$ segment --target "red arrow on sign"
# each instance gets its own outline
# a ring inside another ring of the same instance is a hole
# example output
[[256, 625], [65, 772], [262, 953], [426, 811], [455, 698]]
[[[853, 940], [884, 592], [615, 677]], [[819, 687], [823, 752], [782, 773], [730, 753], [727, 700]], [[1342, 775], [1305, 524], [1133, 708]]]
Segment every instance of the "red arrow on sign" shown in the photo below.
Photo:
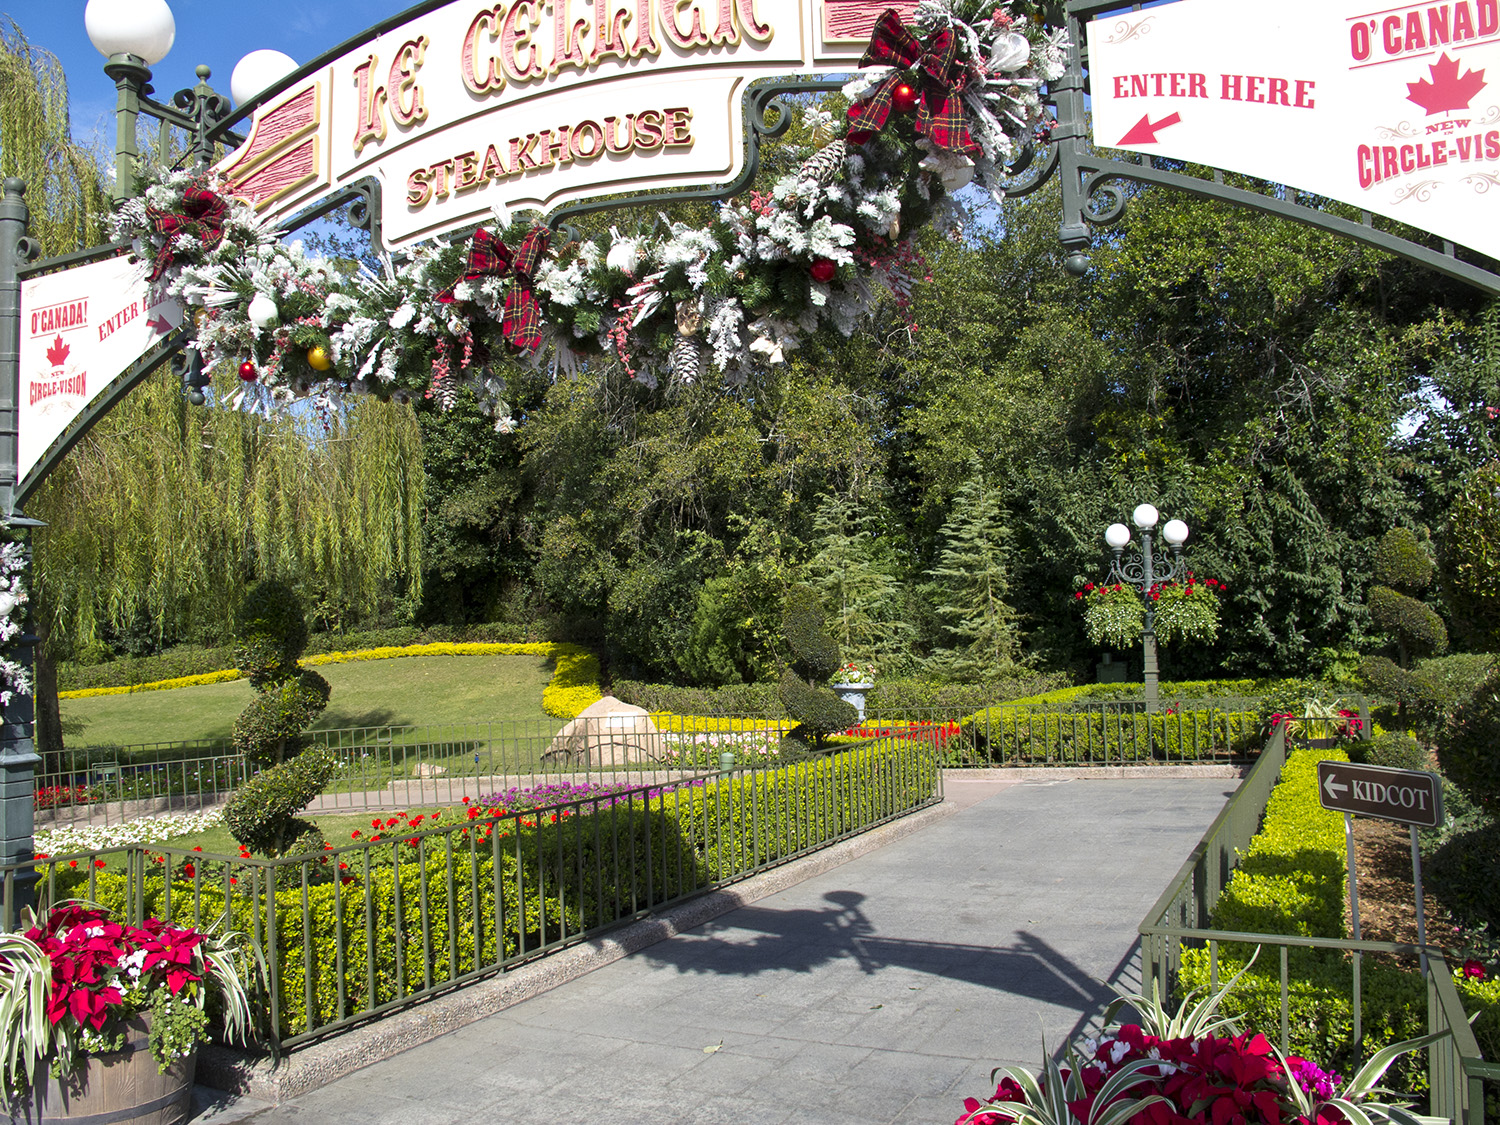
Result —
[[147, 320], [147, 326], [159, 334], [163, 334], [171, 330], [172, 326], [164, 317], [152, 317]]
[[1154, 124], [1149, 121], [1149, 114], [1142, 117], [1117, 143], [1122, 146], [1157, 143], [1156, 132], [1181, 122], [1180, 114], [1174, 112]]

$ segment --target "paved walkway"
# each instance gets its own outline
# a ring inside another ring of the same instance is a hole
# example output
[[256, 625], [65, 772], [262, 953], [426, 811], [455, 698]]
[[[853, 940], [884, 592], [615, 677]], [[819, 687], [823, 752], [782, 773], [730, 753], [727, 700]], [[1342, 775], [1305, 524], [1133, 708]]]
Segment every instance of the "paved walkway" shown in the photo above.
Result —
[[1095, 1020], [1111, 996], [1100, 980], [1139, 981], [1131, 960], [1135, 928], [1232, 791], [1234, 780], [1040, 780], [1033, 782], [950, 782], [947, 796], [966, 807], [929, 828], [487, 1018], [276, 1107], [243, 1098], [201, 1104], [194, 1125], [310, 1123], [321, 1125], [410, 1125], [414, 1122], [608, 1122], [612, 1125], [871, 1125], [946, 1125], [960, 1114], [963, 1097], [985, 1093], [990, 1069], [1000, 1061], [1038, 1066], [1043, 1038], [1052, 1049]]

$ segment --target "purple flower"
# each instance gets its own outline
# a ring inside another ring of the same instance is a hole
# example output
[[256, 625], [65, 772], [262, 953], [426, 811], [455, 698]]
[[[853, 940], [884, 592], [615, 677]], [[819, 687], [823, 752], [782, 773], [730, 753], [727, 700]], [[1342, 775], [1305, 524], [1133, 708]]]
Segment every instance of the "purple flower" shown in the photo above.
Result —
[[1322, 1101], [1330, 1100], [1343, 1082], [1343, 1077], [1336, 1073], [1325, 1071], [1310, 1061], [1298, 1058], [1288, 1059], [1290, 1073], [1304, 1092], [1315, 1096]]

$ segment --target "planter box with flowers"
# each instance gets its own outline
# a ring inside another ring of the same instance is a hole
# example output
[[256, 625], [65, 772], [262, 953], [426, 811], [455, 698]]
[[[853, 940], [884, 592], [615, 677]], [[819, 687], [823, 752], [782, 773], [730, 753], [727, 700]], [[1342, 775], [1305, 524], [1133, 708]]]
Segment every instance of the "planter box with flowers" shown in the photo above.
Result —
[[221, 1013], [228, 1037], [244, 1041], [251, 1015], [238, 967], [242, 955], [239, 935], [217, 936], [149, 918], [139, 926], [118, 923], [94, 905], [69, 901], [53, 908], [23, 934], [0, 934], [0, 1055], [7, 1106], [14, 1123], [88, 1118], [120, 1125], [173, 1125], [187, 1119], [197, 1050], [208, 1036], [210, 1000]]
[[1122, 993], [1106, 1013], [1106, 1022], [1125, 1003], [1141, 1015], [1141, 1024], [1109, 1025], [1100, 1035], [1069, 1048], [1061, 1064], [1047, 1056], [1040, 1076], [1013, 1065], [996, 1068], [990, 1080], [999, 1079], [993, 1096], [983, 1101], [969, 1097], [955, 1125], [1434, 1125], [1439, 1119], [1420, 1117], [1406, 1104], [1373, 1099], [1390, 1093], [1378, 1084], [1395, 1058], [1446, 1037], [1447, 1031], [1397, 1043], [1380, 1050], [1347, 1081], [1306, 1059], [1283, 1055], [1264, 1035], [1243, 1029], [1231, 1019], [1218, 1014], [1218, 1007], [1239, 980], [1239, 974], [1216, 993], [1190, 992], [1175, 1013], [1166, 1013], [1157, 995], [1149, 999]]
[[830, 684], [833, 691], [843, 700], [856, 708], [861, 722], [865, 716], [866, 694], [873, 688], [877, 670], [873, 663], [863, 663], [850, 661], [844, 663], [834, 675]]

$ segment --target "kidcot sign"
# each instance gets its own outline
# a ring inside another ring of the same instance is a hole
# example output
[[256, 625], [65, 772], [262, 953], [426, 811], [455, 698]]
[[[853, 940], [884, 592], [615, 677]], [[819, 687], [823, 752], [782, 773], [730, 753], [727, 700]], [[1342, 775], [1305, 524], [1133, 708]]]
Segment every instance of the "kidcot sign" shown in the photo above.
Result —
[[1418, 227], [1491, 256], [1500, 255], [1500, 175], [1500, 0], [1456, 0], [1395, 6], [1348, 0], [1263, 0], [1253, 8], [1254, 34], [1245, 33], [1246, 8], [1236, 0], [1182, 0], [1162, 6], [1101, 17], [1088, 26], [1095, 143], [1229, 169], [1318, 194]]
[[381, 186], [381, 234], [388, 247], [406, 244], [482, 221], [494, 211], [543, 210], [608, 192], [696, 186], [735, 179], [744, 166], [743, 93], [759, 77], [845, 73], [857, 68], [876, 18], [889, 6], [909, 17], [914, 0], [584, 0], [461, 1], [420, 6], [297, 73], [258, 108], [246, 143], [219, 165], [235, 190], [273, 218], [287, 217], [329, 193], [372, 176]]

